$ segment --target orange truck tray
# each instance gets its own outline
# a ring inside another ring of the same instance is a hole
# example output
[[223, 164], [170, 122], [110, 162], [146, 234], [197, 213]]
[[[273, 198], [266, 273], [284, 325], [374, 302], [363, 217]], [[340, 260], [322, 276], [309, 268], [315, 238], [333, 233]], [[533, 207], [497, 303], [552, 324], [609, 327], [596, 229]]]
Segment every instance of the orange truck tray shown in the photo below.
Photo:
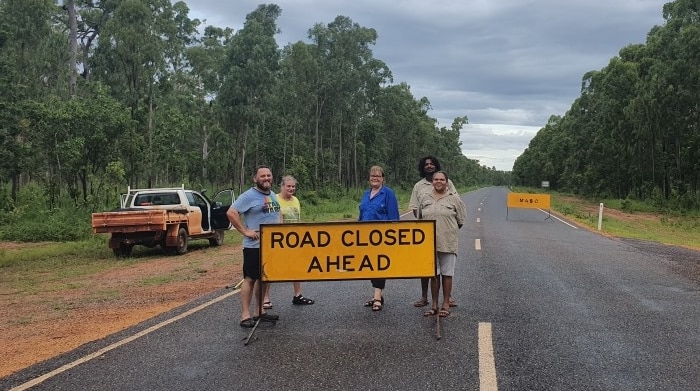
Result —
[[168, 225], [186, 221], [186, 217], [184, 214], [166, 210], [140, 210], [136, 211], [123, 211], [92, 213], [92, 233], [138, 232], [145, 231], [165, 231]]

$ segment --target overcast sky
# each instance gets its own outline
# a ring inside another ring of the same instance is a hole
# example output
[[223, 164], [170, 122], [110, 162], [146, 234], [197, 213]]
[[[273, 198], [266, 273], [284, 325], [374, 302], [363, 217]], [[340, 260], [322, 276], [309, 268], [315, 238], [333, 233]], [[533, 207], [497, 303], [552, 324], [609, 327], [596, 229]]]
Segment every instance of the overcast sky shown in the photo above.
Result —
[[[645, 43], [646, 35], [653, 26], [663, 24], [662, 10], [665, 0], [391, 0], [279, 0], [275, 2], [283, 11], [277, 21], [281, 32], [277, 38], [280, 47], [301, 40], [309, 43], [308, 30], [316, 23], [328, 24], [341, 14], [363, 27], [374, 28], [379, 36], [373, 49], [374, 57], [385, 62], [392, 72], [395, 84], [406, 82], [416, 98], [428, 97], [433, 109], [429, 114], [440, 122], [440, 126], [450, 126], [454, 118], [467, 115], [470, 120], [461, 133], [462, 149], [467, 157], [478, 160], [483, 165], [510, 172], [516, 158], [522, 153], [538, 130], [544, 126], [551, 115], [564, 115], [579, 94], [582, 76], [588, 71], [601, 69], [628, 44]], [[210, 25], [240, 29], [247, 15], [262, 3], [248, 0], [184, 0], [190, 9], [190, 17], [204, 20]]]

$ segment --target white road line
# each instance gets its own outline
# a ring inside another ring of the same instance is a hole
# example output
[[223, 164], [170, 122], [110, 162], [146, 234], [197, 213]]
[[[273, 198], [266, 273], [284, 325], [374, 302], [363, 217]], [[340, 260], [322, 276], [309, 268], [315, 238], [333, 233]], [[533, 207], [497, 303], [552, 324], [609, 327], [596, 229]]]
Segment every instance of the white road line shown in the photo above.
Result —
[[480, 222], [480, 218], [476, 218], [476, 223], [479, 223]]
[[493, 348], [492, 333], [492, 328], [491, 323], [485, 322], [480, 322], [478, 325], [478, 341], [479, 363], [479, 371], [480, 391], [498, 391], [495, 363]]
[[110, 351], [153, 332], [161, 328], [179, 320], [199, 311], [211, 305], [221, 301], [239, 292], [239, 288], [228, 293], [213, 299], [197, 307], [191, 309], [179, 315], [164, 321], [140, 332], [134, 335], [114, 343], [93, 353], [89, 354], [70, 363], [64, 365], [54, 370], [11, 389], [10, 391], [18, 391], [25, 390], [37, 385], [50, 378], [84, 363], [100, 356]]
[[480, 239], [475, 239], [475, 249], [477, 250], [481, 250], [481, 246]]
[[549, 217], [553, 218], [575, 229], [577, 229], [579, 228], [561, 219], [556, 216], [551, 214], [550, 211], [546, 211], [541, 209], [537, 209], [544, 213], [549, 215]]

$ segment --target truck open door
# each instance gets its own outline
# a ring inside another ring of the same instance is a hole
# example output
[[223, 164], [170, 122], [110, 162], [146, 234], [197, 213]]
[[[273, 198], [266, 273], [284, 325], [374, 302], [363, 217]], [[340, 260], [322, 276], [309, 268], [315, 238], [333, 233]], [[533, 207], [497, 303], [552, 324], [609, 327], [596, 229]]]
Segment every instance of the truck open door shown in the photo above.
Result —
[[214, 229], [220, 229], [227, 230], [231, 228], [231, 225], [226, 214], [229, 208], [235, 199], [235, 197], [233, 189], [226, 189], [228, 190], [223, 190], [217, 193], [211, 202], [212, 208], [211, 220]]

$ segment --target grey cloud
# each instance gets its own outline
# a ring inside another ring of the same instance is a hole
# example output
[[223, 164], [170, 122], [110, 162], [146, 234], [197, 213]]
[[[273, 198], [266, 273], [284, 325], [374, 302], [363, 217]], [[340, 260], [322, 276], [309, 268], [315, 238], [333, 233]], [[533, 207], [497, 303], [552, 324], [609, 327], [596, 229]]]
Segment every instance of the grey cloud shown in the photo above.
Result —
[[[482, 124], [486, 129], [470, 129], [464, 150], [472, 154], [486, 157], [500, 169], [508, 170], [538, 129], [544, 126], [551, 115], [563, 115], [580, 93], [581, 78], [588, 71], [601, 69], [628, 44], [644, 43], [648, 31], [655, 25], [663, 24], [662, 7], [669, 0], [592, 0], [576, 2], [553, 0], [452, 0], [435, 1], [413, 0], [382, 1], [370, 0], [285, 0], [276, 2], [283, 11], [277, 23], [282, 32], [278, 38], [280, 46], [301, 40], [308, 41], [307, 32], [315, 23], [327, 24], [342, 14], [362, 26], [374, 28], [380, 37], [373, 49], [375, 57], [384, 61], [392, 71], [395, 83], [407, 82], [417, 98], [426, 96], [434, 108], [429, 114], [439, 120], [441, 126], [449, 126], [455, 117], [467, 115], [471, 124]], [[206, 18], [210, 24], [240, 29], [247, 15], [259, 5], [258, 1], [221, 2], [217, 0], [186, 0], [193, 17]], [[520, 126], [528, 130], [519, 134], [503, 133], [501, 126]], [[471, 147], [480, 145], [483, 154]]]

